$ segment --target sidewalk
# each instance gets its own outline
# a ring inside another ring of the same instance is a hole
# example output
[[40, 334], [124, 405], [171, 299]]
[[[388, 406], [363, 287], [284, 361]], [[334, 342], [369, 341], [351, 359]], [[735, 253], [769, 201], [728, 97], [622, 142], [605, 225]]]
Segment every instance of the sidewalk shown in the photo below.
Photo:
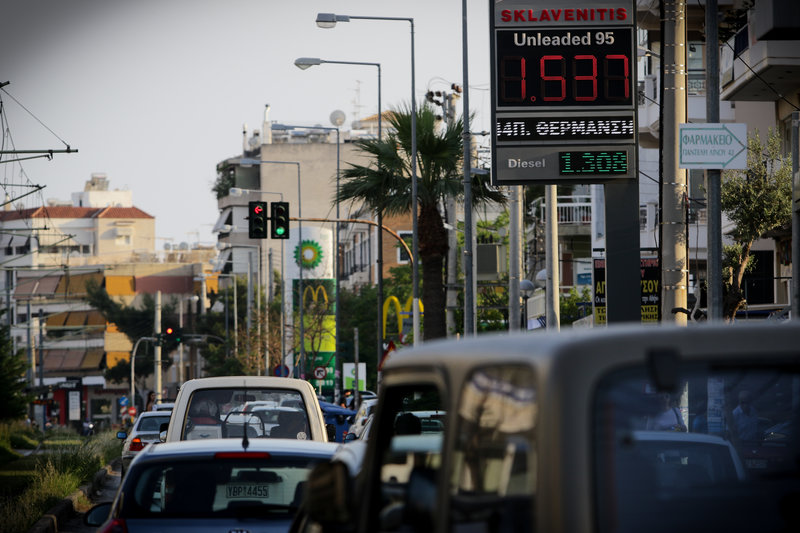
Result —
[[85, 495], [91, 502], [96, 503], [113, 500], [121, 480], [121, 459], [117, 459], [96, 473], [91, 483], [81, 486], [76, 492], [54, 505], [27, 533], [87, 533], [94, 532], [95, 528], [89, 527], [83, 524], [83, 512], [75, 510], [75, 502], [81, 494]]

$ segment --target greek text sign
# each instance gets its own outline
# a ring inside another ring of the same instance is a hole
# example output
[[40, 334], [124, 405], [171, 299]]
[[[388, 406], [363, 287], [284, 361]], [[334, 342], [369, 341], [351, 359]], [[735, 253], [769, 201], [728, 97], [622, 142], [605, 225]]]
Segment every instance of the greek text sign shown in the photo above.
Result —
[[680, 124], [679, 128], [680, 136], [680, 154], [679, 167], [691, 169], [745, 169], [747, 165], [747, 124], [699, 123]]

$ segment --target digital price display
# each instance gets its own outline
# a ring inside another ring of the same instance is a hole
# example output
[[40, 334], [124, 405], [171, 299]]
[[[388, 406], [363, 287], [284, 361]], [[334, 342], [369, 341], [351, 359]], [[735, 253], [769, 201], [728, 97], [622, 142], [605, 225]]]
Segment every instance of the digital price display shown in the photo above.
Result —
[[497, 105], [499, 109], [510, 107], [539, 108], [577, 106], [631, 106], [634, 100], [633, 83], [636, 65], [632, 53], [632, 29], [628, 27], [609, 27], [605, 28], [567, 29], [505, 29], [495, 31], [495, 50], [496, 56], [495, 81]]
[[626, 150], [607, 151], [561, 151], [558, 155], [558, 163], [559, 175], [564, 176], [569, 176], [582, 174], [603, 175], [619, 175], [628, 173], [628, 155]]

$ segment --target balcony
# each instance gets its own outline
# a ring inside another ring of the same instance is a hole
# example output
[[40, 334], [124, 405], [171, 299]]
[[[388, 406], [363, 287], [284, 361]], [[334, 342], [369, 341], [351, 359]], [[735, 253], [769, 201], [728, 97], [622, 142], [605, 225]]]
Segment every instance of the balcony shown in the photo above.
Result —
[[[757, 40], [750, 24], [743, 28], [721, 48], [720, 60], [721, 82], [721, 99], [735, 101], [776, 101], [783, 95], [790, 94], [798, 89], [800, 77], [800, 40]], [[761, 31], [762, 35], [770, 35], [769, 31]], [[800, 31], [799, 26], [794, 33]]]

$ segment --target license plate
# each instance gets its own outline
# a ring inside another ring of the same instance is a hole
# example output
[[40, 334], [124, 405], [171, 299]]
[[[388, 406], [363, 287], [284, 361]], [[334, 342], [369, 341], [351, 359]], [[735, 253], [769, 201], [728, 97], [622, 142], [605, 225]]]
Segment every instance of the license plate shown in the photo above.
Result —
[[767, 461], [764, 459], [746, 459], [745, 462], [746, 467], [752, 469], [767, 469]]
[[233, 499], [266, 498], [269, 496], [269, 485], [253, 484], [230, 484], [226, 486], [226, 494], [228, 499]]

